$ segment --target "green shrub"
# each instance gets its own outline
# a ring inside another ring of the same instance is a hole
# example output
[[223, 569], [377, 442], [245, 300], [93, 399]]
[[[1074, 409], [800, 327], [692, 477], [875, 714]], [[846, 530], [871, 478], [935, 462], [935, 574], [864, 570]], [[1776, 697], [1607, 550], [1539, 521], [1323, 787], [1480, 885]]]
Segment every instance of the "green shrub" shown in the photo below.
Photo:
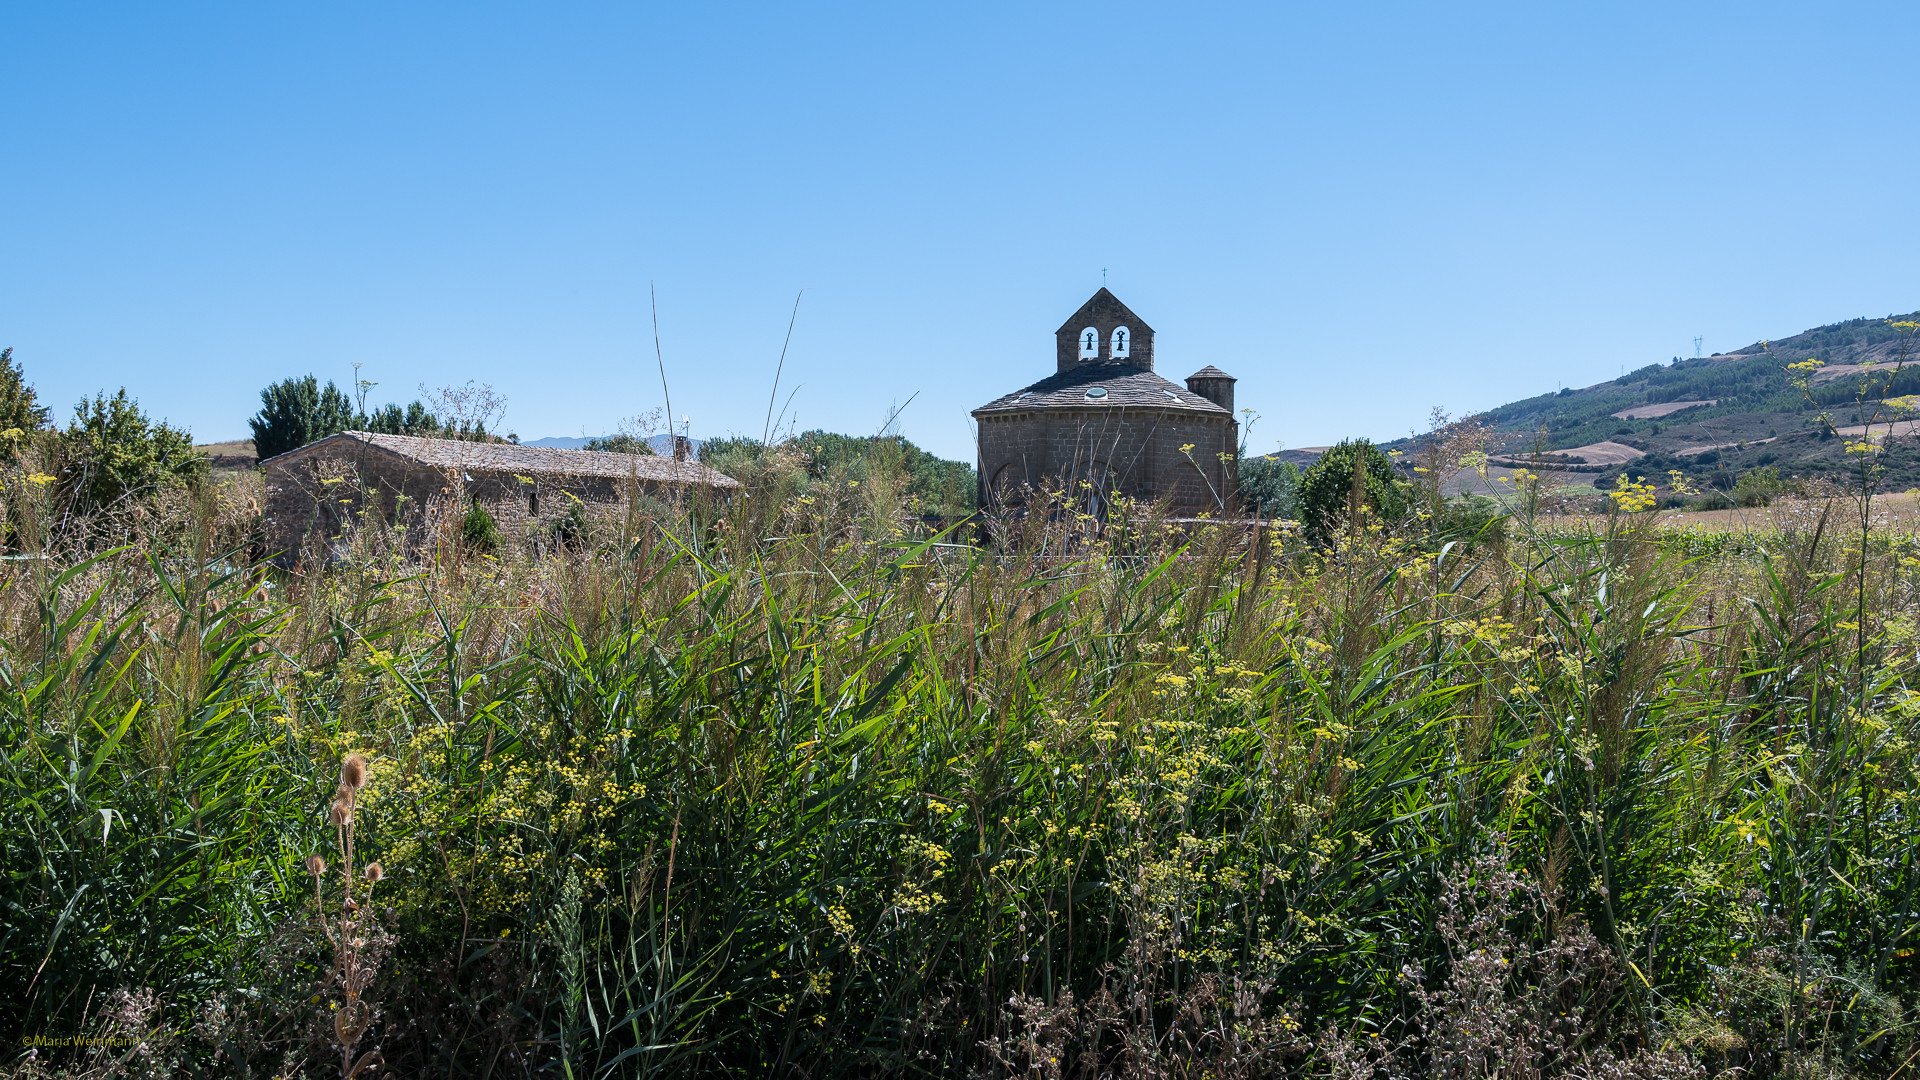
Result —
[[654, 455], [655, 451], [650, 441], [630, 434], [624, 433], [590, 439], [585, 449], [590, 451], [620, 453], [643, 455]]
[[745, 436], [709, 439], [700, 446], [699, 461], [738, 479], [770, 469], [779, 453], [799, 461], [808, 482], [827, 480], [868, 482], [884, 478], [892, 482], [904, 477], [903, 495], [916, 501], [921, 510], [962, 514], [974, 508], [976, 493], [975, 473], [972, 464], [938, 458], [899, 435], [854, 436], [811, 430], [769, 446]]
[[1740, 477], [1733, 489], [1733, 500], [1743, 507], [1766, 507], [1786, 489], [1786, 483], [1776, 466], [1767, 466], [1751, 470]]
[[493, 516], [475, 499], [462, 520], [461, 527], [462, 541], [467, 548], [482, 554], [491, 554], [499, 548], [503, 540]]
[[1239, 489], [1249, 511], [1262, 518], [1272, 520], [1298, 519], [1300, 515], [1298, 492], [1302, 472], [1295, 463], [1278, 461], [1271, 457], [1257, 456], [1241, 458], [1239, 473]]
[[83, 400], [76, 406], [72, 422], [57, 440], [61, 490], [81, 512], [111, 507], [175, 483], [190, 481], [205, 474], [208, 460], [195, 450], [189, 433], [162, 422], [152, 423], [123, 388], [112, 399], [98, 393], [91, 401]]
[[570, 493], [563, 493], [568, 501], [567, 511], [553, 520], [549, 527], [550, 533], [555, 543], [563, 548], [569, 548], [586, 540], [591, 534], [591, 523], [588, 517], [585, 503], [578, 497]]
[[1713, 511], [1730, 509], [1735, 506], [1735, 501], [1725, 493], [1716, 489], [1710, 489], [1690, 503], [1689, 509], [1697, 511]]
[[1434, 534], [1439, 541], [1458, 540], [1473, 543], [1494, 541], [1505, 538], [1506, 513], [1498, 501], [1486, 496], [1469, 495], [1445, 500], [1433, 525]]
[[1302, 521], [1311, 537], [1323, 543], [1347, 515], [1357, 472], [1364, 467], [1364, 503], [1387, 521], [1396, 521], [1404, 517], [1410, 505], [1408, 485], [1400, 479], [1390, 457], [1369, 440], [1344, 440], [1326, 452], [1301, 475], [1298, 485], [1298, 504]]

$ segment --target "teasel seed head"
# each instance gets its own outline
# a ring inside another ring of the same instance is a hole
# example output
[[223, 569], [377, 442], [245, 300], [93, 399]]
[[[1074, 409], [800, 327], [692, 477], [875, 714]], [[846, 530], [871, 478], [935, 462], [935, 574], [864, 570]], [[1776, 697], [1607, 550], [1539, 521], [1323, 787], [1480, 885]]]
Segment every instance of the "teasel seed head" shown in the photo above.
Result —
[[351, 821], [353, 809], [350, 801], [338, 799], [330, 806], [329, 822], [334, 825], [339, 826], [347, 824]]
[[324, 874], [327, 866], [323, 858], [316, 854], [307, 857], [306, 866], [310, 874], [317, 878]]
[[373, 862], [366, 865], [364, 869], [364, 875], [370, 883], [377, 883], [383, 879], [384, 875], [384, 870], [381, 864], [377, 862]]
[[366, 784], [368, 761], [360, 754], [352, 753], [344, 759], [341, 770], [341, 783], [343, 787], [357, 791]]

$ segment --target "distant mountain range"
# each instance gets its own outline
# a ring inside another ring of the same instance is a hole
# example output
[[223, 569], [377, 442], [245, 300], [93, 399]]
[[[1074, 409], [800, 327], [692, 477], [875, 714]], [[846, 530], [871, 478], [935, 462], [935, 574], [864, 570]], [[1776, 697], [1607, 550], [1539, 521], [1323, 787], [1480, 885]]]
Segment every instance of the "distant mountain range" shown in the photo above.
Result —
[[[593, 439], [606, 437], [546, 437], [529, 441], [523, 441], [522, 445], [572, 449], [586, 449]], [[670, 436], [663, 433], [649, 437], [645, 440], [653, 449], [656, 454], [669, 454], [671, 447]], [[697, 454], [705, 440], [697, 438], [689, 438], [693, 453]]]
[[[1621, 472], [1663, 480], [1669, 470], [1679, 470], [1695, 480], [1722, 486], [1749, 469], [1774, 465], [1785, 475], [1813, 476], [1846, 468], [1845, 443], [1858, 440], [1876, 414], [1916, 417], [1895, 425], [1894, 438], [1881, 460], [1888, 466], [1885, 486], [1901, 487], [1920, 482], [1920, 451], [1912, 434], [1920, 425], [1920, 415], [1905, 398], [1920, 393], [1920, 340], [1893, 323], [1920, 321], [1918, 314], [1849, 320], [1723, 354], [1647, 365], [1608, 382], [1528, 398], [1495, 408], [1477, 417], [1504, 434], [1503, 453], [1509, 464], [1536, 458], [1606, 488]], [[1786, 366], [1811, 360], [1820, 362], [1810, 373], [1791, 371]], [[1886, 429], [1881, 421], [1873, 423], [1876, 438]], [[1406, 450], [1412, 439], [1393, 444]]]

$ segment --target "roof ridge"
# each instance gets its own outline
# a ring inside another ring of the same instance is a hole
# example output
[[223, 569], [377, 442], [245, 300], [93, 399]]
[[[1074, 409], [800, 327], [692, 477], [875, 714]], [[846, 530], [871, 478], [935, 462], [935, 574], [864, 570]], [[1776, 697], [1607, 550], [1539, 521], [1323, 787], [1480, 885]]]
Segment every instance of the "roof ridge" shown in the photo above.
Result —
[[684, 481], [727, 487], [740, 486], [736, 480], [702, 462], [659, 455], [534, 446], [508, 442], [489, 442], [359, 431], [342, 431], [261, 462], [262, 466], [298, 455], [305, 456], [328, 444], [342, 439], [378, 449], [424, 466], [508, 473], [527, 472], [579, 476], [640, 476], [650, 480]]

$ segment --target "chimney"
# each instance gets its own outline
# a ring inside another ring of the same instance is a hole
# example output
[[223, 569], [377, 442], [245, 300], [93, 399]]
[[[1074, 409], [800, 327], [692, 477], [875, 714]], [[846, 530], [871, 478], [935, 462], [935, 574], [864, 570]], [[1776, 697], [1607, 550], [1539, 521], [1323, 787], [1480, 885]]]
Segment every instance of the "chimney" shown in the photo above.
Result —
[[676, 462], [684, 462], [688, 460], [690, 449], [690, 441], [687, 437], [675, 435], [673, 457]]
[[1190, 391], [1220, 406], [1231, 414], [1234, 410], [1234, 385], [1238, 380], [1210, 364], [1187, 378], [1186, 385]]

